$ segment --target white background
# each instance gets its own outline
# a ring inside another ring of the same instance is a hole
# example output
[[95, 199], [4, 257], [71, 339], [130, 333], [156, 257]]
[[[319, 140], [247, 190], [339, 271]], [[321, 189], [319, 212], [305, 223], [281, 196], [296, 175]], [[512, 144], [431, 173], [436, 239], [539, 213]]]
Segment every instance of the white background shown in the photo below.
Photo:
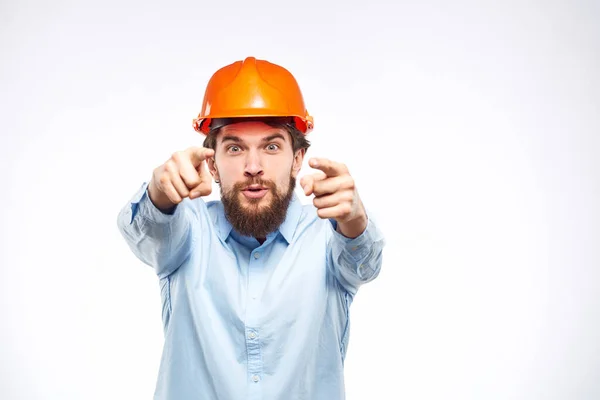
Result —
[[191, 129], [191, 121], [199, 112], [206, 83], [216, 69], [250, 55], [285, 66], [297, 77], [315, 124], [309, 156], [322, 156], [347, 163], [367, 206], [373, 211], [387, 238], [382, 274], [362, 288], [351, 309], [352, 327], [346, 367], [347, 399], [599, 399], [600, 390], [600, 5], [597, 1], [413, 2], [293, 2], [277, 1], [193, 2], [101, 1], [89, 2], [32, 0], [0, 2], [0, 194], [0, 399], [151, 399], [163, 344], [158, 281], [152, 270], [134, 257], [117, 230], [116, 216], [145, 179], [175, 151], [201, 143], [202, 137]]

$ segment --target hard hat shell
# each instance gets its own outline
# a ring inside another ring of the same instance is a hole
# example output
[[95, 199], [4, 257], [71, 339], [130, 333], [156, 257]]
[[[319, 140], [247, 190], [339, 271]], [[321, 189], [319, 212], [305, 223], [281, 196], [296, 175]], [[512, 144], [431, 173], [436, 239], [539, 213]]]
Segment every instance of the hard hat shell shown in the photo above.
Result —
[[314, 127], [313, 117], [308, 114], [300, 88], [294, 76], [286, 69], [280, 66], [264, 60], [258, 60], [253, 57], [248, 57], [243, 61], [237, 61], [218, 70], [210, 79], [207, 85], [201, 110], [197, 118], [193, 120], [193, 126], [196, 131], [207, 135], [211, 128], [211, 120], [218, 118], [279, 117], [292, 117], [298, 130], [307, 135]]

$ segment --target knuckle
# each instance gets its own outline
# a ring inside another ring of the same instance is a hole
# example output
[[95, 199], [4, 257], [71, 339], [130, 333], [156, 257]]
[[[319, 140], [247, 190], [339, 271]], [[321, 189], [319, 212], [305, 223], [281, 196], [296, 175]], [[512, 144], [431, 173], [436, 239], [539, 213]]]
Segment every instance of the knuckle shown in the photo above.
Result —
[[185, 171], [180, 174], [181, 179], [187, 187], [192, 188], [196, 186], [200, 183], [200, 178], [198, 175], [194, 174], [189, 171]]
[[355, 182], [352, 176], [348, 175], [347, 176], [345, 179], [345, 186], [352, 189], [355, 187]]
[[152, 175], [152, 179], [156, 182], [158, 182], [161, 174], [162, 168], [160, 167], [158, 167], [154, 169]]
[[184, 180], [187, 186], [191, 189], [197, 186], [201, 183], [201, 181], [199, 177], [190, 177], [186, 179], [184, 179]]
[[184, 155], [182, 151], [176, 151], [178, 152], [174, 152], [171, 156], [171, 160], [172, 160], [176, 162], [180, 162], [183, 158], [184, 160]]
[[188, 196], [190, 191], [185, 185], [181, 185], [177, 190], [179, 195], [183, 197], [184, 197]]
[[170, 190], [167, 194], [168, 198], [174, 203], [177, 204], [182, 201], [181, 197], [178, 195], [176, 191], [174, 191]]
[[204, 196], [208, 195], [212, 193], [212, 185], [210, 182], [206, 182], [208, 183], [202, 185], [200, 188], [200, 193]]
[[343, 201], [347, 202], [351, 202], [352, 201], [354, 196], [352, 191], [345, 191], [342, 196]]
[[170, 178], [168, 174], [164, 173], [160, 175], [158, 179], [159, 183], [164, 186], [170, 182]]
[[174, 172], [176, 169], [175, 162], [171, 159], [164, 164], [164, 170], [167, 172]]

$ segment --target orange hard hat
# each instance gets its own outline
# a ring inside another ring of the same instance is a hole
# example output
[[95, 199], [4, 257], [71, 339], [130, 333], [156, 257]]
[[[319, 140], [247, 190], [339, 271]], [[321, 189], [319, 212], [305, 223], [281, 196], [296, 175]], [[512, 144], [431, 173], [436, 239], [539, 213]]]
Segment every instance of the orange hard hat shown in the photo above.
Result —
[[303, 134], [307, 134], [314, 128], [313, 117], [309, 115], [306, 109], [301, 91], [296, 80], [290, 72], [282, 67], [264, 60], [258, 60], [253, 57], [248, 57], [243, 61], [237, 61], [220, 69], [214, 73], [207, 85], [201, 111], [197, 118], [193, 120], [193, 126], [196, 131], [205, 134], [209, 133], [212, 119], [223, 118], [274, 117], [291, 117], [297, 127]]

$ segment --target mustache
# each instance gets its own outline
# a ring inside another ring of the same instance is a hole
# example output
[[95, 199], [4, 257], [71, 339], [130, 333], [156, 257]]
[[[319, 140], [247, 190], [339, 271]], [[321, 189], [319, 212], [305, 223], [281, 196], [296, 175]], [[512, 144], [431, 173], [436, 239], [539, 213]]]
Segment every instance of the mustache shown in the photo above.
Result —
[[248, 186], [253, 185], [258, 185], [263, 186], [271, 190], [275, 190], [276, 188], [276, 183], [270, 180], [265, 180], [259, 177], [254, 177], [242, 182], [237, 182], [239, 183], [234, 184], [233, 189], [238, 191], [242, 190]]

